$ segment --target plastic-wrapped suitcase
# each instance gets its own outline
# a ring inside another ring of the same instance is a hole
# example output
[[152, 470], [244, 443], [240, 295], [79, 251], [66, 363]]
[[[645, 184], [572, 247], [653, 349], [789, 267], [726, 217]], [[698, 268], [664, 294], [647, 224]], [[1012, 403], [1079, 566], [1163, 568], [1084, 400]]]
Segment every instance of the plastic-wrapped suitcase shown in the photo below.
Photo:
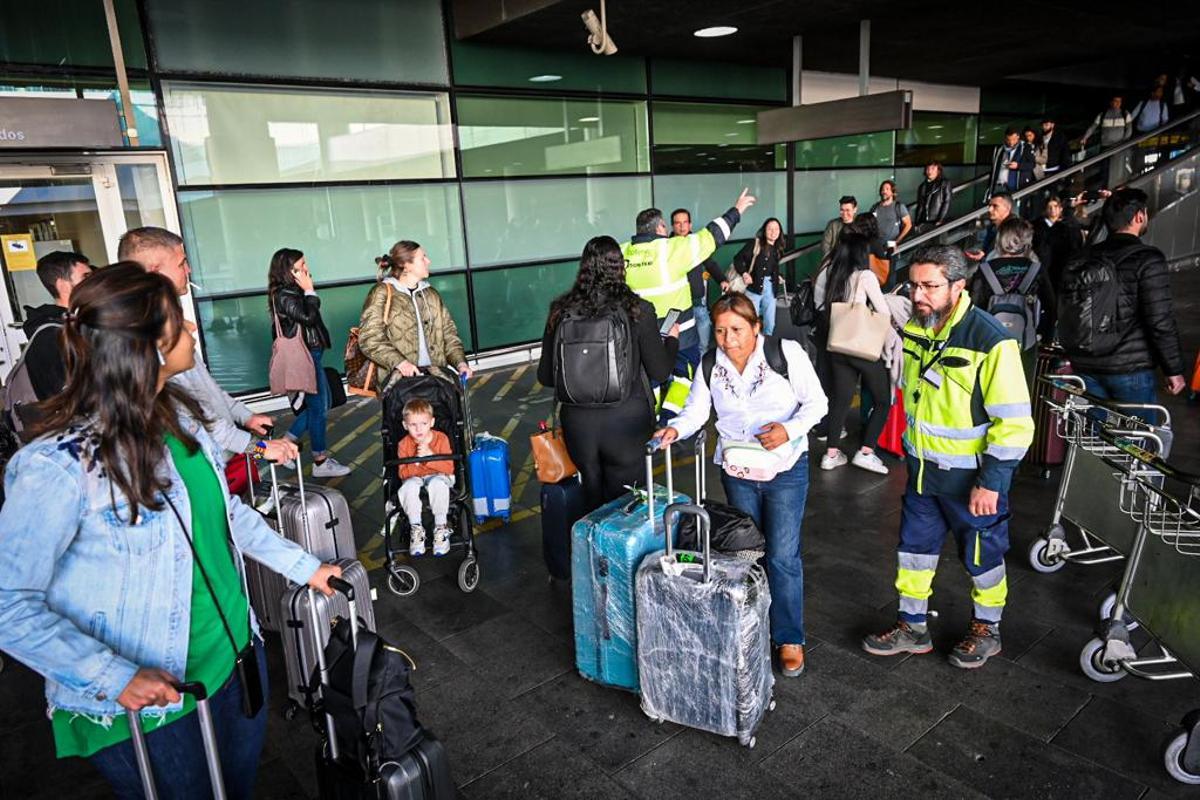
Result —
[[[309, 592], [307, 586], [295, 586], [277, 600], [279, 607], [278, 615], [283, 621], [282, 638], [289, 699], [294, 703], [293, 709], [307, 704], [307, 689], [309, 681], [317, 665], [317, 650], [323, 650], [329, 639], [332, 622], [336, 617], [350, 618], [349, 600], [339, 592], [331, 596]], [[352, 559], [338, 559], [332, 562], [343, 568], [342, 578], [354, 587], [357, 599], [356, 613], [368, 630], [376, 630], [371, 589], [366, 569], [359, 561]], [[317, 633], [312, 630], [310, 599], [314, 594], [317, 599], [317, 616], [323, 623]]]
[[541, 515], [543, 555], [548, 572], [554, 578], [565, 580], [571, 578], [571, 527], [584, 514], [585, 502], [583, 488], [578, 476], [573, 476], [560, 482], [541, 485]]
[[576, 665], [583, 677], [601, 684], [638, 691], [634, 589], [634, 574], [643, 557], [662, 548], [664, 539], [663, 509], [672, 502], [689, 498], [674, 494], [670, 448], [666, 449], [667, 488], [653, 487], [652, 476], [654, 445], [648, 445], [646, 456], [646, 482], [651, 494], [636, 492], [624, 495], [580, 519], [572, 528], [572, 585]]
[[[349, 508], [344, 496], [337, 490], [317, 485], [305, 485], [299, 456], [296, 461], [296, 483], [279, 484], [275, 464], [270, 464], [272, 491], [272, 513], [267, 515], [269, 523], [286, 538], [296, 543], [321, 560], [352, 559], [357, 555]], [[252, 559], [246, 559], [246, 567], [250, 601], [261, 626], [267, 631], [281, 632], [283, 623], [279, 615], [280, 599], [289, 586], [287, 579]]]
[[704, 544], [702, 553], [675, 551], [668, 545], [665, 554], [653, 553], [644, 558], [636, 574], [638, 663], [643, 711], [654, 720], [666, 720], [725, 736], [736, 736], [741, 744], [753, 748], [755, 730], [772, 704], [773, 677], [770, 651], [769, 592], [765, 571], [757, 564], [729, 555], [711, 552], [708, 514], [699, 506], [672, 503], [665, 512], [664, 525], [671, 529], [681, 514], [696, 515]]
[[[1033, 411], [1035, 428], [1033, 441], [1027, 455], [1028, 463], [1042, 467], [1045, 477], [1049, 472], [1048, 468], [1061, 465], [1065, 460], [1067, 446], [1058, 429], [1058, 418], [1048, 403], [1052, 401], [1061, 405], [1066, 399], [1065, 395], [1043, 382], [1035, 380], [1033, 387]], [[1037, 350], [1035, 376], [1073, 374], [1073, 370], [1063, 350], [1057, 347], [1043, 346]]]

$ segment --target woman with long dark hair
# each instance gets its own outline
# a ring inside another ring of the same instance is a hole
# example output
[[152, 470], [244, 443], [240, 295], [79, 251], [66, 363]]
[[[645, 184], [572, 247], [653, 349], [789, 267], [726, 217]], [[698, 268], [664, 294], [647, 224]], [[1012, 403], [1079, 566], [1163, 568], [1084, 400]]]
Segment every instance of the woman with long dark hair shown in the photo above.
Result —
[[[654, 430], [653, 401], [648, 382], [663, 382], [670, 376], [678, 348], [678, 323], [664, 337], [659, 334], [653, 305], [637, 296], [627, 285], [625, 275], [626, 261], [616, 240], [606, 235], [589, 240], [584, 248], [573, 288], [552, 302], [543, 338], [538, 378], [543, 385], [555, 388], [558, 375], [579, 365], [557, 363], [558, 332], [565, 320], [612, 320], [615, 327], [624, 331], [633, 372], [629, 377], [628, 396], [617, 403], [600, 407], [587, 407], [565, 401], [562, 406], [562, 425], [568, 452], [580, 471], [589, 511], [623, 494], [626, 485], [637, 482], [641, 474], [645, 445]], [[584, 357], [573, 355], [568, 351], [566, 358]]]
[[747, 296], [755, 306], [762, 321], [764, 335], [772, 335], [775, 325], [776, 308], [775, 291], [780, 285], [779, 261], [784, 252], [784, 242], [781, 222], [772, 216], [766, 220], [757, 232], [753, 241], [746, 244], [733, 259], [733, 268], [745, 278]]
[[952, 198], [952, 188], [949, 181], [944, 175], [941, 162], [934, 161], [925, 166], [925, 180], [918, 186], [913, 218], [914, 224], [914, 234], [922, 234], [944, 223], [949, 214]]
[[[863, 387], [870, 393], [874, 403], [863, 432], [862, 444], [851, 460], [854, 466], [885, 475], [889, 469], [873, 451], [889, 414], [892, 393], [889, 374], [882, 358], [871, 361], [839, 353], [829, 352], [832, 392], [828, 422], [828, 449], [820, 464], [822, 470], [832, 470], [847, 463], [847, 457], [838, 447], [855, 390], [861, 377]], [[866, 238], [852, 232], [844, 232], [830, 258], [825, 294], [826, 304], [838, 302], [867, 303], [877, 312], [891, 315], [878, 282], [869, 268], [870, 245]]]
[[67, 374], [66, 390], [40, 406], [39, 437], [13, 457], [6, 470], [7, 499], [0, 513], [0, 649], [42, 674], [58, 756], [87, 756], [122, 798], [142, 797], [129, 729], [130, 714], [139, 713], [161, 791], [172, 797], [212, 797], [194, 704], [180, 696], [179, 682], [201, 681], [208, 690], [229, 797], [251, 798], [266, 727], [266, 667], [261, 638], [247, 600], [243, 560], [248, 555], [296, 582], [329, 592], [328, 577], [341, 573], [275, 533], [258, 513], [228, 494], [221, 451], [207, 432], [197, 403], [167, 381], [194, 364], [194, 325], [184, 320], [175, 290], [168, 279], [127, 261], [101, 270], [73, 291], [62, 338]]
[[272, 256], [268, 274], [268, 304], [272, 317], [272, 336], [294, 337], [298, 324], [304, 343], [311, 354], [318, 392], [305, 396], [304, 405], [286, 434], [289, 439], [296, 442], [307, 432], [310, 437], [313, 464], [312, 475], [319, 478], [341, 477], [350, 473], [350, 468], [339, 463], [329, 455], [327, 448], [327, 416], [331, 395], [329, 383], [322, 364], [323, 352], [331, 347], [331, 338], [321, 316], [320, 301], [304, 254], [298, 250], [283, 247]]

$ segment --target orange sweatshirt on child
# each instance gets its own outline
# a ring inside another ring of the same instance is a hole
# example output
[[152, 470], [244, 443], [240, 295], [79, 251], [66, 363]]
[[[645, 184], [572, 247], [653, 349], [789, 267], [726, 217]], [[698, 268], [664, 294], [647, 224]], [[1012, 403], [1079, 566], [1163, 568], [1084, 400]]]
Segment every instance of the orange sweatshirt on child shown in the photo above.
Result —
[[[414, 477], [423, 477], [441, 474], [454, 475], [454, 462], [450, 460], [439, 460], [412, 464], [403, 464], [399, 466], [399, 475], [402, 481]], [[448, 438], [442, 431], [433, 430], [430, 445], [431, 454], [442, 455], [448, 455], [453, 452]], [[409, 458], [417, 456], [418, 445], [411, 435], [407, 435], [399, 442], [397, 455], [400, 459]]]

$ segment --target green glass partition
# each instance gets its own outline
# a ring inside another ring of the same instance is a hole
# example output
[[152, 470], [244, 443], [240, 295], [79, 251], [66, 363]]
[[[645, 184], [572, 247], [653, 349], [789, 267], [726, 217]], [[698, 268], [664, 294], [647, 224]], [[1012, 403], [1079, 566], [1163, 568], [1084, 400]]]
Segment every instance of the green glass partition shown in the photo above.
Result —
[[219, 191], [182, 191], [178, 194], [184, 234], [195, 280], [206, 294], [265, 288], [268, 260], [278, 248], [286, 246], [305, 251], [317, 282], [374, 277], [374, 260], [400, 239], [416, 240], [426, 248], [435, 271], [462, 268], [466, 263], [457, 185], [453, 184], [413, 185], [328, 187]]
[[654, 102], [652, 108], [654, 143], [654, 172], [659, 173], [680, 173], [708, 171], [769, 171], [786, 167], [784, 145], [759, 145], [757, 138], [757, 113], [768, 107], [704, 103]]
[[796, 165], [798, 169], [858, 166], [888, 165], [892, 163], [895, 133], [891, 131], [809, 140], [796, 143]]
[[601, 58], [589, 52], [581, 35], [578, 50], [538, 50], [459, 41], [451, 37], [451, 46], [455, 84], [461, 86], [507, 87], [525, 89], [544, 89], [552, 91], [576, 90], [612, 93], [645, 94], [647, 90], [645, 63], [643, 58], [621, 54]]
[[723, 62], [651, 58], [651, 91], [657, 95], [715, 98], [738, 100], [786, 101], [788, 96], [787, 73], [784, 69]]
[[675, 208], [687, 208], [691, 213], [694, 229], [699, 229], [732, 206], [743, 188], [748, 188], [757, 199], [756, 204], [750, 208], [732, 233], [734, 239], [752, 238], [758, 229], [770, 216], [786, 221], [787, 189], [787, 174], [780, 171], [743, 174], [716, 173], [697, 175], [659, 175], [654, 178], [654, 203], [668, 216]]
[[[103, 3], [99, 2], [81, 2], [77, 0], [41, 0], [37, 2], [0, 2], [0, 63], [51, 65], [58, 67], [112, 67], [113, 63]], [[147, 64], [136, 0], [115, 0], [114, 4], [126, 67], [133, 69], [145, 69]]]
[[542, 336], [551, 301], [571, 287], [577, 274], [579, 261], [575, 259], [550, 264], [479, 271], [472, 274], [480, 348], [487, 349], [540, 340]]
[[914, 112], [912, 129], [897, 132], [896, 155], [896, 164], [921, 165], [934, 161], [956, 164], [975, 162], [978, 137], [977, 118], [971, 115]]

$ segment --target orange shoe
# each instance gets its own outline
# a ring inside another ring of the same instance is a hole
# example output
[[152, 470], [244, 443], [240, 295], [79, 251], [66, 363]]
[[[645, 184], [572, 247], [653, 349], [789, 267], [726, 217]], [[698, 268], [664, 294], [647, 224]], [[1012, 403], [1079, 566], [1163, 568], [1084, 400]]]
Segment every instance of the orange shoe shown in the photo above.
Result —
[[778, 647], [777, 651], [782, 674], [787, 677], [797, 677], [804, 671], [805, 663], [803, 645], [793, 644], [786, 644]]

